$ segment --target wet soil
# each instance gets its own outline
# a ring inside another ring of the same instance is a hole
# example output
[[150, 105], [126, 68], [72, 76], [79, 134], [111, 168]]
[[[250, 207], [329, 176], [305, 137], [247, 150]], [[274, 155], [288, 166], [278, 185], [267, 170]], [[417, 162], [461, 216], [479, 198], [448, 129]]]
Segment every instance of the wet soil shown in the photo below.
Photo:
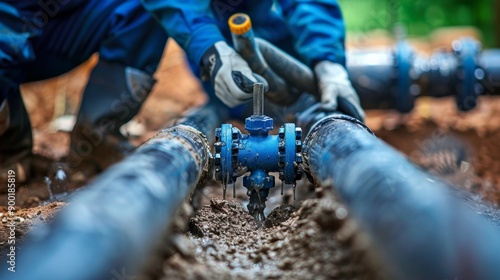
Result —
[[485, 200], [495, 206], [500, 207], [500, 99], [496, 97], [482, 97], [478, 107], [473, 111], [466, 113], [460, 112], [456, 109], [453, 98], [433, 99], [422, 99], [418, 101], [414, 112], [406, 116], [402, 116], [393, 113], [378, 111], [370, 112], [366, 122], [377, 136], [405, 154], [416, 163], [433, 173], [439, 175], [454, 185], [479, 195]]
[[300, 208], [294, 211], [292, 206], [284, 205], [275, 209], [269, 216], [274, 225], [268, 224], [264, 225], [257, 222], [243, 209], [240, 201], [224, 200], [215, 197], [190, 220], [189, 230], [177, 252], [165, 260], [162, 279], [336, 279], [376, 279], [375, 274], [364, 265], [362, 250], [352, 249], [362, 243], [356, 237], [355, 223], [348, 219], [348, 210], [329, 195], [325, 198], [304, 200]]
[[[36, 206], [15, 211], [11, 214], [6, 207], [1, 207], [0, 211], [0, 261], [6, 257], [8, 247], [15, 245], [21, 252], [22, 248], [22, 243], [27, 233], [34, 229], [38, 226], [43, 225], [51, 221], [59, 210], [63, 208], [66, 204], [62, 202], [55, 202], [42, 206]], [[15, 237], [14, 244], [9, 243], [10, 239], [9, 238], [11, 234], [11, 225], [15, 222], [15, 229], [14, 233]]]

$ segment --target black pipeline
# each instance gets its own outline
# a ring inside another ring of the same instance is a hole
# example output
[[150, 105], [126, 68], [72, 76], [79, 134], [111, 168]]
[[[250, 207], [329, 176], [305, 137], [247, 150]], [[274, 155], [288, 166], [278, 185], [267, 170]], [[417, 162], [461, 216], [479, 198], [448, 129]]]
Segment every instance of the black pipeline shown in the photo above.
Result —
[[136, 152], [121, 162], [111, 167], [74, 198], [73, 202], [63, 210], [46, 230], [39, 230], [29, 241], [19, 247], [20, 257], [16, 265], [16, 273], [10, 273], [2, 269], [0, 278], [22, 280], [69, 280], [128, 279], [142, 268], [152, 249], [169, 227], [180, 204], [186, 199], [200, 179], [211, 175], [209, 145], [203, 133], [212, 134], [218, 123], [214, 109], [204, 108], [193, 112], [183, 122], [164, 130], [138, 148]]
[[304, 152], [307, 169], [317, 183], [331, 184], [350, 210], [353, 217], [372, 240], [373, 247], [389, 279], [500, 279], [500, 229], [470, 210], [447, 190], [442, 182], [412, 165], [406, 158], [372, 135], [368, 128], [353, 118], [342, 115], [331, 115], [323, 118], [314, 124], [304, 142]]
[[[477, 100], [480, 95], [500, 93], [500, 50], [491, 50], [481, 51], [480, 43], [468, 37], [453, 42], [451, 52], [438, 51], [428, 58], [417, 54], [407, 42], [401, 39], [390, 49], [363, 49], [346, 52], [347, 68], [353, 86], [359, 95], [362, 107], [366, 109], [396, 109], [402, 113], [408, 113], [413, 109], [416, 98], [420, 96], [442, 97], [455, 95], [458, 108], [463, 111], [468, 111], [476, 107]], [[233, 45], [254, 72], [265, 78], [269, 85], [269, 91], [265, 94], [268, 100], [280, 106], [290, 106], [297, 102], [303, 92], [309, 93], [320, 101], [320, 96], [315, 75], [309, 67], [263, 39], [255, 38], [252, 30], [249, 15], [239, 13], [233, 15], [228, 21], [232, 34]]]

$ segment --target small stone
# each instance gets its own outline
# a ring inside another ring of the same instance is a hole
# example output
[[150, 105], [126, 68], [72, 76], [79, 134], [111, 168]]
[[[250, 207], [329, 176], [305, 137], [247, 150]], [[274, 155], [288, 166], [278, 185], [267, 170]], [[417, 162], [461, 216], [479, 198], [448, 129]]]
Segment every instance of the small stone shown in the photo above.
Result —
[[3, 217], [2, 219], [2, 223], [6, 223], [7, 221], [7, 217]]
[[195, 251], [196, 249], [194, 243], [189, 238], [182, 235], [178, 235], [174, 236], [172, 241], [174, 247], [179, 254], [185, 257], [194, 257]]
[[293, 264], [291, 260], [290, 259], [286, 259], [282, 261], [279, 265], [279, 267], [283, 270], [290, 270], [292, 268], [292, 264]]
[[231, 246], [229, 247], [228, 248], [226, 252], [229, 254], [232, 254], [236, 252], [235, 248]]
[[41, 210], [38, 210], [36, 213], [36, 215], [40, 215], [42, 213]]
[[15, 236], [18, 238], [24, 235], [24, 232], [18, 229], [16, 229], [15, 232]]
[[267, 245], [263, 245], [261, 248], [261, 252], [265, 253], [266, 252], [270, 250], [270, 249], [269, 245], [265, 244]]
[[217, 212], [218, 211], [223, 213], [228, 214], [226, 210], [224, 207], [226, 203], [224, 200], [215, 198], [212, 198], [210, 201], [210, 205], [213, 210]]

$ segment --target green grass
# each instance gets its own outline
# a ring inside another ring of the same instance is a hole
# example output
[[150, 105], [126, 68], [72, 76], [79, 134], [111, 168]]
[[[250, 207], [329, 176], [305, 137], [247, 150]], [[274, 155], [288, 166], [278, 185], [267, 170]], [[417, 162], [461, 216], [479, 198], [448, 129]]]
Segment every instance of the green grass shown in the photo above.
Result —
[[366, 32], [375, 29], [385, 29], [392, 32], [395, 24], [400, 22], [405, 26], [408, 36], [425, 36], [437, 28], [447, 26], [476, 26], [482, 33], [485, 45], [492, 47], [494, 43], [493, 22], [493, 13], [494, 9], [492, 0], [405, 0], [401, 1], [395, 0], [338, 0], [341, 6], [347, 26], [347, 30], [353, 32]]

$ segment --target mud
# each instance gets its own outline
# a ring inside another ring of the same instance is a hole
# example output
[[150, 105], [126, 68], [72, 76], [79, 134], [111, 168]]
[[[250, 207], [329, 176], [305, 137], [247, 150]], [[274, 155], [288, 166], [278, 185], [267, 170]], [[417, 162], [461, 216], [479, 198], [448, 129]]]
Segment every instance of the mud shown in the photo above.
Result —
[[1, 222], [0, 227], [0, 261], [6, 258], [7, 250], [12, 244], [8, 243], [9, 241], [10, 230], [9, 226], [11, 223], [15, 223], [15, 245], [20, 249], [19, 252], [22, 252], [22, 243], [27, 234], [38, 226], [51, 222], [58, 211], [60, 211], [66, 204], [62, 202], [55, 202], [42, 206], [37, 206], [12, 212], [11, 216], [6, 207], [1, 207], [0, 218]]
[[448, 181], [453, 185], [477, 195], [498, 208], [500, 204], [500, 98], [486, 96], [481, 99], [478, 108], [466, 114], [457, 111], [453, 98], [431, 99], [419, 100], [414, 112], [406, 116], [401, 116], [389, 112], [375, 111], [368, 114], [367, 123], [377, 136], [405, 154], [416, 163], [432, 173], [436, 174]]
[[242, 206], [240, 202], [214, 198], [190, 220], [189, 232], [182, 240], [182, 245], [177, 247], [177, 252], [165, 261], [161, 279], [331, 279], [377, 279], [374, 273], [363, 264], [363, 254], [354, 250], [356, 237], [355, 224], [349, 220], [347, 210], [329, 194], [323, 198], [305, 200], [297, 211], [293, 211], [291, 206], [279, 206], [268, 216], [276, 224], [264, 226], [255, 221]]

